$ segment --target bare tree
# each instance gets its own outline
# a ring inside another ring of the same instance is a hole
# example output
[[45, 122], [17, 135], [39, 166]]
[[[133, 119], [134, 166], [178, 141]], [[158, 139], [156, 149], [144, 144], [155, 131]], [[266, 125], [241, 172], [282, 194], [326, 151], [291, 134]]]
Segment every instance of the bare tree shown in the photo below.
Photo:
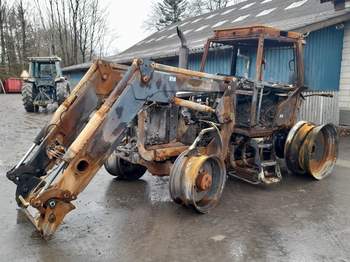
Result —
[[50, 32], [51, 46], [51, 50], [50, 50], [52, 54], [54, 54], [56, 53], [55, 42], [55, 28], [56, 30], [55, 21], [53, 5], [53, 0], [49, 0], [49, 14], [50, 20], [49, 18]]
[[188, 16], [192, 16], [199, 15], [217, 10], [224, 8], [230, 5], [234, 5], [244, 1], [246, 0], [192, 0], [190, 3], [190, 13], [188, 13]]
[[83, 62], [105, 53], [105, 48], [116, 38], [111, 36], [107, 36], [110, 32], [107, 25], [108, 9], [102, 7], [99, 0], [35, 0], [31, 2], [24, 0], [0, 0], [0, 78], [4, 69], [8, 75], [18, 75], [26, 65], [26, 58], [29, 56], [38, 56], [57, 55], [61, 57], [65, 65], [69, 65]]
[[74, 63], [78, 63], [78, 17], [79, 5], [80, 1], [78, 0], [69, 0], [69, 8], [71, 16], [71, 24], [72, 42], [72, 46], [73, 50], [72, 51], [73, 58], [72, 62]]
[[[66, 28], [65, 18], [61, 16], [65, 16], [65, 14], [64, 9], [65, 11], [64, 0], [63, 2], [61, 8], [58, 2], [58, 0], [55, 0], [56, 17], [57, 27], [57, 31], [59, 42], [60, 52], [62, 57], [65, 61], [68, 59], [67, 56], [67, 37], [65, 33], [67, 31]], [[63, 10], [63, 14], [62, 12], [61, 10]]]
[[89, 59], [91, 60], [93, 55], [93, 51], [95, 46], [95, 40], [96, 30], [98, 26], [99, 21], [98, 12], [99, 0], [95, 0], [97, 1], [92, 1], [91, 6], [91, 28], [89, 43], [89, 48], [90, 50], [89, 55]]
[[22, 71], [24, 68], [24, 59], [26, 58], [27, 54], [27, 29], [27, 23], [25, 15], [26, 15], [26, 12], [23, 5], [23, 0], [19, 0], [16, 7], [18, 21], [19, 23], [20, 36], [21, 40], [21, 44], [19, 50], [19, 56], [21, 63], [22, 67]]
[[5, 42], [5, 34], [6, 16], [6, 2], [5, 2], [2, 0], [0, 0], [0, 32], [1, 56], [1, 64], [4, 65], [5, 63], [5, 56], [6, 52]]

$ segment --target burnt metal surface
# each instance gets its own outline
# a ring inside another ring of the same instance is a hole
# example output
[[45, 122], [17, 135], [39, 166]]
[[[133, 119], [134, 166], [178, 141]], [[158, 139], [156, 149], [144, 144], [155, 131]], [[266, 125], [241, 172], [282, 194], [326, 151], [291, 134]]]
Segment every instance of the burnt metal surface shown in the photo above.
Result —
[[[301, 123], [294, 126], [303, 88], [303, 38], [298, 34], [264, 27], [232, 29], [228, 40], [225, 33], [214, 40], [220, 43], [220, 37], [224, 37], [226, 43], [236, 37], [242, 43], [242, 34], [250, 40], [255, 37], [258, 56], [256, 64], [257, 77], [254, 81], [239, 77], [215, 75], [162, 65], [148, 60], [137, 59], [128, 67], [100, 60], [96, 61], [66, 101], [60, 106], [47, 126], [43, 129], [26, 155], [7, 175], [17, 186], [17, 203], [23, 207], [36, 209], [38, 215], [29, 217], [44, 238], [49, 238], [58, 228], [66, 214], [75, 208], [72, 203], [86, 187], [104, 163], [108, 172], [121, 179], [135, 180], [141, 177], [146, 169], [155, 176], [169, 176], [169, 189], [171, 198], [177, 203], [192, 207], [200, 213], [207, 213], [218, 204], [226, 181], [226, 172], [232, 176], [253, 184], [273, 184], [282, 180], [279, 158], [285, 158], [288, 167], [295, 173], [308, 173], [320, 180], [330, 173], [335, 163], [337, 152], [337, 133], [332, 125], [318, 126], [307, 124], [308, 130], [301, 133]], [[265, 38], [282, 45], [288, 44], [294, 51], [296, 80], [293, 84], [269, 83], [263, 81]]]

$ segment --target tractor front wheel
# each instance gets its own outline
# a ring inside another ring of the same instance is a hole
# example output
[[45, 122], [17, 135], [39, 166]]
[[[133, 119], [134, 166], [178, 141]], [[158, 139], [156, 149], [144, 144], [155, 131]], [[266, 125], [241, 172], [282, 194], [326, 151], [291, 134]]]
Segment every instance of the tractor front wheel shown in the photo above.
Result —
[[119, 179], [124, 180], [132, 181], [137, 180], [143, 176], [147, 169], [143, 166], [136, 164], [131, 163], [125, 160], [118, 157], [113, 153], [111, 155], [104, 164], [104, 166], [108, 173], [119, 178]]
[[24, 107], [27, 112], [35, 112], [37, 108], [34, 106], [33, 101], [33, 85], [30, 83], [26, 83], [26, 81], [23, 85], [22, 90], [22, 99]]
[[226, 180], [226, 170], [224, 162], [216, 156], [211, 156], [198, 154], [194, 155], [189, 154], [185, 151], [179, 155], [174, 164], [170, 169], [169, 186], [170, 195], [175, 203], [194, 208], [198, 213], [207, 213], [217, 205], [223, 191]]

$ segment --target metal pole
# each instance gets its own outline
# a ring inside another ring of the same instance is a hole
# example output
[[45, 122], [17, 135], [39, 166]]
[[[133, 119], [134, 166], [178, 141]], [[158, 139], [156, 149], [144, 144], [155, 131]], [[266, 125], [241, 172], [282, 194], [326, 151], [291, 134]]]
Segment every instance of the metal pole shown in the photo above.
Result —
[[257, 119], [256, 123], [259, 125], [260, 120], [260, 116], [262, 103], [264, 88], [264, 86], [260, 81], [257, 85], [257, 88], [260, 89], [260, 93], [258, 107], [257, 115]]
[[262, 64], [263, 60], [264, 42], [264, 36], [260, 34], [257, 51], [256, 68], [256, 82], [254, 85], [252, 100], [251, 105], [250, 121], [250, 126], [252, 127], [256, 125], [257, 117], [256, 119], [256, 114], [258, 98], [258, 90], [257, 83], [258, 83], [262, 81]]
[[16, 170], [20, 165], [22, 165], [22, 164], [28, 157], [35, 148], [37, 146], [34, 142], [32, 145], [26, 153], [18, 163], [15, 167]]
[[52, 183], [54, 180], [59, 174], [62, 170], [65, 164], [65, 162], [62, 162], [58, 168], [55, 173], [45, 185], [40, 192], [39, 195], [43, 193]]
[[181, 28], [177, 27], [177, 34], [181, 42], [181, 45], [179, 49], [179, 67], [187, 69], [188, 68], [188, 64], [189, 48], [188, 48], [186, 39], [183, 33], [180, 29]]
[[1, 87], [3, 91], [4, 94], [6, 94], [6, 91], [1, 80], [0, 81]]

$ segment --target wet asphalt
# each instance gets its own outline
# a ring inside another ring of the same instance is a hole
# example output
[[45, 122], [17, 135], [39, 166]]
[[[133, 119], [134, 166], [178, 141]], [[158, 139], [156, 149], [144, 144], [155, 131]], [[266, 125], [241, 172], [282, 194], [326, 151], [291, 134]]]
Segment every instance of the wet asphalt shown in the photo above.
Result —
[[30, 145], [33, 138], [40, 128], [53, 115], [50, 111], [33, 114], [26, 113], [21, 105], [21, 95], [0, 95], [0, 261], [187, 261], [350, 261], [350, 138], [341, 138], [339, 161], [332, 175], [320, 182], [304, 177], [287, 174], [280, 184], [268, 187], [251, 185], [234, 179], [228, 180], [219, 206], [206, 215], [200, 215], [190, 210], [177, 205], [171, 201], [168, 191], [168, 179], [155, 177], [146, 174], [139, 182], [126, 182], [115, 180], [102, 168], [87, 188], [75, 202], [77, 209], [68, 214], [63, 224], [50, 241], [45, 241], [40, 238], [32, 226], [16, 209], [14, 198], [15, 185], [5, 178], [5, 172], [19, 160]]

